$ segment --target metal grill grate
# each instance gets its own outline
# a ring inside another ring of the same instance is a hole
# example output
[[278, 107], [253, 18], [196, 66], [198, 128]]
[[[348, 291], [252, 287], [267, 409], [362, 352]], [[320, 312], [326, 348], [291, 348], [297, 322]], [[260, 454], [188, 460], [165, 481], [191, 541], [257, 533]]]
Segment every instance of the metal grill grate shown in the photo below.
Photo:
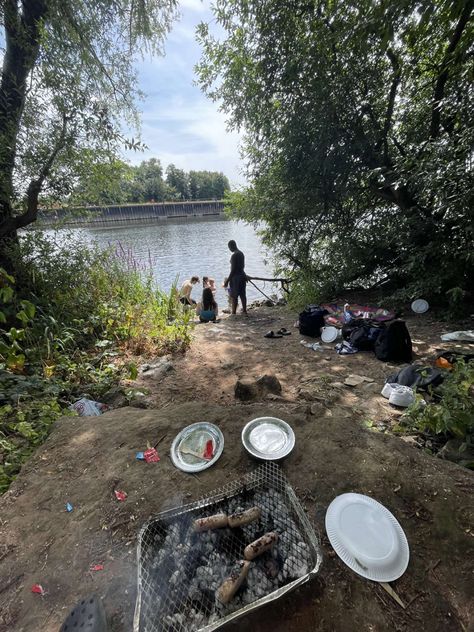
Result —
[[[277, 465], [270, 462], [262, 465], [241, 479], [228, 484], [196, 502], [161, 513], [146, 523], [140, 532], [138, 547], [138, 590], [133, 632], [186, 632], [215, 630], [228, 621], [279, 597], [307, 580], [318, 572], [321, 561], [321, 553], [318, 539], [294, 492]], [[243, 559], [243, 548], [268, 531], [276, 531], [280, 536], [273, 549], [253, 560], [246, 581], [231, 601], [226, 606], [216, 599], [217, 589], [229, 575], [236, 561]], [[225, 528], [199, 533], [194, 533], [193, 524], [195, 519], [223, 512], [228, 514], [247, 509], [257, 505], [261, 510], [261, 520], [240, 528]]]

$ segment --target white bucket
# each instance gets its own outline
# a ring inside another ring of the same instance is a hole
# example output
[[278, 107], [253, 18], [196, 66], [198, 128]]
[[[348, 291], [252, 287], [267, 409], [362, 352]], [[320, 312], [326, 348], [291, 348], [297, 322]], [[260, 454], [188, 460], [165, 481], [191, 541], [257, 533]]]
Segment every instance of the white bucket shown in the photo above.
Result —
[[341, 330], [335, 327], [331, 326], [327, 326], [322, 328], [321, 333], [321, 338], [323, 342], [327, 343], [331, 343], [335, 341], [342, 336]]

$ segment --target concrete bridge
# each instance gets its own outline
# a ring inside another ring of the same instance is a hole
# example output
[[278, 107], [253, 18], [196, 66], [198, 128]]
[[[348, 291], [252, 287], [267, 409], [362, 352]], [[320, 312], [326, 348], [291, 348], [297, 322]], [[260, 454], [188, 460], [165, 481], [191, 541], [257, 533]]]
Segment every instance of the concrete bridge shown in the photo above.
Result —
[[41, 226], [61, 226], [68, 227], [118, 225], [138, 223], [149, 223], [155, 221], [165, 221], [171, 218], [186, 218], [224, 215], [224, 202], [213, 200], [208, 201], [194, 200], [195, 201], [171, 202], [101, 206], [68, 209], [60, 209], [49, 211], [39, 211], [37, 224]]

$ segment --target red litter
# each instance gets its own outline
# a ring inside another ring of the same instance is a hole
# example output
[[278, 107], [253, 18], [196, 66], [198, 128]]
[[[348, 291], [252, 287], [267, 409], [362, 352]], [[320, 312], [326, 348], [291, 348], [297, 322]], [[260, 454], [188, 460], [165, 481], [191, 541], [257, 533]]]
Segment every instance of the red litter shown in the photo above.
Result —
[[127, 493], [123, 491], [119, 490], [115, 490], [114, 493], [118, 501], [124, 501], [127, 497]]
[[102, 571], [104, 569], [104, 565], [102, 564], [97, 564], [90, 567], [91, 572], [92, 571]]
[[43, 588], [40, 584], [34, 584], [31, 589], [32, 594], [33, 593], [36, 593], [42, 595], [46, 594]]
[[144, 458], [147, 463], [156, 462], [160, 461], [160, 458], [155, 448], [148, 448], [144, 453]]
[[211, 459], [214, 455], [214, 445], [212, 439], [211, 439], [206, 442], [206, 445], [205, 450], [203, 456], [203, 457], [207, 459]]

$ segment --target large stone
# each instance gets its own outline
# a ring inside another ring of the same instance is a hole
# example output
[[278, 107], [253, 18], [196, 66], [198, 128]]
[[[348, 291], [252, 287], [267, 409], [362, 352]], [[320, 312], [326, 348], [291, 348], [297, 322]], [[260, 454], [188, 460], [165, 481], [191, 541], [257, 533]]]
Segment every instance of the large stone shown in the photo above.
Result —
[[147, 379], [158, 379], [162, 377], [174, 368], [172, 363], [167, 357], [163, 357], [153, 364], [147, 365], [142, 366], [142, 376]]
[[248, 379], [237, 380], [235, 387], [235, 397], [243, 401], [252, 401], [263, 398], [270, 393], [277, 395], [280, 395], [282, 390], [280, 382], [276, 376], [271, 374], [269, 375], [263, 375], [256, 380]]

